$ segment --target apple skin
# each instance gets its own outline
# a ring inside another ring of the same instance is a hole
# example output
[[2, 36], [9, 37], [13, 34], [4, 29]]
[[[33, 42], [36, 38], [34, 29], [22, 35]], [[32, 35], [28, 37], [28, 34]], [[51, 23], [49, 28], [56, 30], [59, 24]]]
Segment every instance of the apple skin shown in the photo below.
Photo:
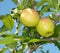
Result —
[[42, 36], [45, 37], [51, 37], [49, 36], [53, 35], [54, 31], [54, 23], [48, 18], [41, 18], [37, 26], [36, 27], [37, 32]]
[[34, 27], [38, 24], [40, 19], [38, 14], [34, 9], [28, 8], [26, 9], [25, 9], [22, 11], [20, 19], [21, 23], [22, 23], [26, 26], [30, 27]]

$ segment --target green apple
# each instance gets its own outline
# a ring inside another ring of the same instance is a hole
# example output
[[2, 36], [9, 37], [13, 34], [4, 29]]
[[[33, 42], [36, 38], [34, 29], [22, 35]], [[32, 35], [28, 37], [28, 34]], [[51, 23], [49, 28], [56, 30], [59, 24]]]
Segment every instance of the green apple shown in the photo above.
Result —
[[20, 19], [21, 23], [22, 23], [26, 26], [30, 27], [34, 27], [39, 23], [39, 19], [40, 19], [38, 14], [37, 11], [33, 10], [35, 9], [28, 8], [26, 9], [24, 9], [21, 14]]
[[52, 35], [54, 32], [54, 23], [48, 18], [41, 18], [37, 26], [36, 27], [37, 31], [40, 35], [44, 37], [48, 37]]

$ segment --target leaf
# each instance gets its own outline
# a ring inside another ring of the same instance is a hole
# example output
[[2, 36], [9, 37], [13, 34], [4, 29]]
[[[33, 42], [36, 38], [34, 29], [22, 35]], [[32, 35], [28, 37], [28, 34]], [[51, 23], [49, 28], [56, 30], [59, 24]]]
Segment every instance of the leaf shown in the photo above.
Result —
[[60, 24], [59, 24], [55, 26], [55, 30], [53, 31], [55, 31], [53, 36], [57, 36], [60, 35]]
[[58, 8], [58, 0], [52, 0], [52, 3], [51, 1], [53, 8], [56, 8], [54, 9]]
[[24, 6], [20, 5], [18, 5], [17, 8], [19, 10], [23, 10], [24, 8]]
[[17, 46], [17, 42], [14, 42], [10, 44], [6, 44], [6, 46], [12, 49], [16, 48]]
[[38, 8], [44, 4], [45, 2], [45, 0], [42, 0], [36, 4], [37, 9]]
[[40, 42], [40, 39], [33, 39], [29, 40], [28, 44], [29, 43]]
[[6, 17], [2, 19], [3, 22], [5, 26], [6, 27], [10, 30], [12, 30], [12, 29], [14, 26], [14, 21], [12, 19], [11, 15], [7, 15]]
[[5, 34], [0, 37], [11, 37], [15, 38], [19, 38], [21, 37], [15, 34]]
[[16, 41], [13, 37], [4, 37], [6, 38], [1, 38], [0, 40], [0, 44], [8, 44], [12, 43]]
[[18, 1], [19, 0], [12, 0], [13, 3], [17, 5]]
[[46, 0], [46, 1], [48, 4], [49, 6], [51, 4], [51, 0]]
[[8, 28], [4, 26], [3, 25], [1, 29], [0, 27], [0, 35], [5, 34], [8, 30]]
[[16, 12], [13, 16], [14, 19], [16, 19], [20, 17], [21, 16], [17, 13]]
[[[26, 36], [27, 38], [30, 30], [27, 29], [27, 27], [24, 27], [22, 31], [23, 31], [22, 34], [22, 36], [26, 38]], [[28, 32], [28, 33], [27, 34], [27, 32]]]
[[60, 43], [58, 41], [54, 41], [55, 46], [57, 46], [60, 50]]
[[0, 19], [4, 18], [4, 15], [0, 15]]
[[23, 0], [22, 4], [25, 8], [30, 7], [31, 7], [31, 5], [30, 0]]
[[42, 16], [49, 8], [49, 6], [47, 5], [45, 5], [42, 9], [40, 13]]
[[58, 19], [56, 18], [58, 17], [54, 14], [52, 14], [51, 18], [54, 20]]

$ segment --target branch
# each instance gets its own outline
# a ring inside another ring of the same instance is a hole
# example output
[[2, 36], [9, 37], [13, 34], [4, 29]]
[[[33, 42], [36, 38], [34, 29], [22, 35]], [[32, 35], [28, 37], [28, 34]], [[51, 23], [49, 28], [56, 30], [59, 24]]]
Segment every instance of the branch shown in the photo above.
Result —
[[16, 53], [16, 48], [14, 48], [12, 52], [12, 53]]
[[[42, 41], [46, 41], [50, 43], [51, 42], [60, 40], [59, 37], [54, 38], [56, 37], [52, 38], [50, 38], [44, 39], [40, 39], [40, 43]], [[40, 45], [41, 44], [37, 44], [37, 46], [36, 44], [33, 48], [31, 44], [31, 47], [29, 53], [31, 53], [37, 49]]]
[[36, 50], [39, 46], [41, 44], [38, 44], [33, 47], [31, 47], [29, 53], [31, 53]]

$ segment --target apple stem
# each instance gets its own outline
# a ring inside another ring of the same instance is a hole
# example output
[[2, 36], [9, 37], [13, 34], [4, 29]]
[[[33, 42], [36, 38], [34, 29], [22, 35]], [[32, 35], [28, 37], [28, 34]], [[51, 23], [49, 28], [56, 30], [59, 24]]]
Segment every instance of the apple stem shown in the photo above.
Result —
[[34, 8], [34, 0], [30, 0], [33, 10]]

